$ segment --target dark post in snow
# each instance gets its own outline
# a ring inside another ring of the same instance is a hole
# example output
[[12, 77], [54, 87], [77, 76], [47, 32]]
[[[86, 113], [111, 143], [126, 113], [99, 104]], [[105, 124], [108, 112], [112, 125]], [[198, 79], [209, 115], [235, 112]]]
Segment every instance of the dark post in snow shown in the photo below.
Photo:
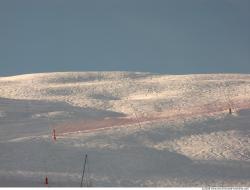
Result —
[[84, 159], [84, 163], [83, 168], [82, 177], [80, 187], [83, 187], [83, 181], [85, 173], [86, 164], [87, 160], [87, 154], [86, 154]]

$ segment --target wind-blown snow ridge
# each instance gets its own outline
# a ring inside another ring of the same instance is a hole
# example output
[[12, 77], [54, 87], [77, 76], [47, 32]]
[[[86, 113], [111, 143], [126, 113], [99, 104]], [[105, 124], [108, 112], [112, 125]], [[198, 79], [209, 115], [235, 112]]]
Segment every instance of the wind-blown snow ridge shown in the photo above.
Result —
[[240, 103], [243, 107], [249, 104], [250, 82], [250, 75], [236, 74], [215, 74], [193, 75], [156, 75], [148, 73], [118, 72], [68, 72], [64, 73], [31, 74], [9, 77], [4, 77], [0, 78], [0, 97], [4, 98], [34, 100], [59, 101], [66, 102], [73, 106], [106, 109], [127, 114], [133, 114], [133, 108], [137, 110], [138, 114], [142, 115], [146, 115], [150, 112], [164, 112], [164, 110], [186, 110], [190, 107], [203, 106], [208, 106], [212, 107], [221, 104], [224, 109], [230, 100], [234, 104]]
[[[108, 126], [129, 124], [135, 122], [144, 122], [156, 120], [204, 114], [214, 114], [226, 111], [226, 113], [230, 106], [233, 110], [250, 108], [250, 75], [244, 74], [217, 74], [183, 75], [164, 75], [147, 73], [131, 72], [67, 72], [63, 73], [49, 73], [31, 74], [0, 78], [0, 97], [19, 100], [34, 100], [65, 103], [80, 109], [107, 110], [116, 113], [126, 115], [126, 118], [101, 120], [102, 124], [89, 122], [94, 129]], [[69, 119], [76, 115], [75, 111], [55, 110], [51, 110], [47, 112], [33, 113], [32, 117], [46, 117], [49, 119], [67, 117]], [[67, 126], [61, 127], [62, 132], [69, 132], [83, 130], [89, 130], [89, 127], [84, 128], [78, 126], [83, 124], [78, 122], [74, 124], [70, 123], [68, 124], [75, 127], [70, 128]], [[1, 111], [1, 118], [7, 114]]]

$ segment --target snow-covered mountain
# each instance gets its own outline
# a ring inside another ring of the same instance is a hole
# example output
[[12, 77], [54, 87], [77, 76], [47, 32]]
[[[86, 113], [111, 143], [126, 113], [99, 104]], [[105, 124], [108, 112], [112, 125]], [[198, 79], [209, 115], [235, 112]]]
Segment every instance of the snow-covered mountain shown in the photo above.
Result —
[[[189, 75], [164, 75], [148, 73], [122, 72], [68, 72], [64, 73], [51, 73], [31, 74], [7, 77], [0, 77], [0, 185], [5, 186], [44, 186], [44, 177], [49, 176], [49, 186], [80, 186], [83, 155], [87, 153], [89, 158], [89, 176], [94, 186], [222, 186], [250, 186], [250, 91], [250, 74], [211, 74]], [[50, 135], [55, 128], [57, 140], [55, 142]], [[232, 114], [228, 113], [232, 108]]]

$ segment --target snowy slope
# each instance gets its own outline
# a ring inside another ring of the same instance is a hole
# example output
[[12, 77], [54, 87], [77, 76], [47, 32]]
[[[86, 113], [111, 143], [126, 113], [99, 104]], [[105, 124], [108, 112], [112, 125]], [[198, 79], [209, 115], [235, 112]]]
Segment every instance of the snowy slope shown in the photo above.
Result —
[[[79, 186], [83, 161], [83, 156], [86, 152], [89, 157], [89, 176], [94, 186], [214, 186], [218, 185], [231, 186], [249, 186], [250, 176], [250, 81], [250, 75], [242, 74], [213, 74], [191, 75], [163, 75], [148, 73], [118, 72], [70, 72], [66, 73], [51, 73], [31, 74], [0, 78], [0, 186], [44, 186], [43, 181], [45, 176], [49, 177], [49, 186]], [[51, 132], [55, 128], [58, 137], [55, 142], [51, 137]], [[229, 107], [233, 109], [233, 115], [228, 114]]]

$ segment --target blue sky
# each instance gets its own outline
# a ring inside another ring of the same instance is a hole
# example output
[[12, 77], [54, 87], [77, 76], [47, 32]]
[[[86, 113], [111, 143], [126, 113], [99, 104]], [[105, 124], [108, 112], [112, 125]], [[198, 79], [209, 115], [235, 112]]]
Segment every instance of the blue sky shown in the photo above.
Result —
[[66, 71], [139, 71], [153, 72], [171, 74], [208, 73], [250, 73], [250, 27], [249, 23], [250, 17], [250, 0], [244, 0], [0, 0], [0, 76], [39, 72]]

